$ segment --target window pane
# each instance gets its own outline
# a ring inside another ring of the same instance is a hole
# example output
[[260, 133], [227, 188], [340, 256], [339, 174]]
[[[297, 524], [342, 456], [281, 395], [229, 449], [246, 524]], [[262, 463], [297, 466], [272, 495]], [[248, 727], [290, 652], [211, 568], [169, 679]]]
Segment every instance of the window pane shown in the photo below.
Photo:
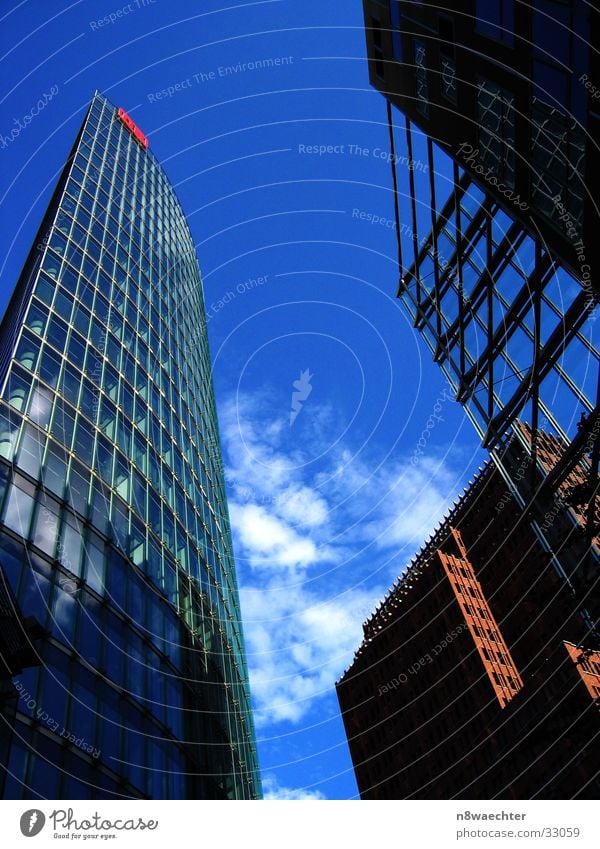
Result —
[[51, 557], [53, 557], [55, 549], [58, 532], [58, 519], [59, 505], [52, 499], [42, 496], [42, 502], [38, 504], [38, 507], [33, 538], [34, 544]]
[[28, 415], [39, 427], [43, 428], [47, 426], [49, 422], [54, 396], [48, 389], [40, 385], [36, 385], [32, 393]]
[[45, 346], [39, 365], [39, 374], [44, 381], [52, 387], [56, 387], [60, 370], [61, 362], [61, 357], [49, 348]]
[[68, 514], [63, 522], [58, 552], [58, 557], [62, 566], [79, 578], [81, 574], [80, 564], [83, 541], [75, 517]]
[[64, 451], [55, 444], [50, 443], [46, 456], [44, 465], [43, 478], [44, 485], [60, 498], [63, 496], [66, 473], [66, 463]]
[[0, 416], [0, 455], [10, 461], [11, 461], [14, 455], [16, 443], [18, 437], [20, 420], [20, 416], [10, 413], [2, 413]]
[[72, 586], [67, 582], [62, 582], [62, 586], [55, 586], [52, 607], [52, 631], [55, 637], [68, 645], [72, 645], [76, 621], [77, 609], [77, 603], [76, 596], [70, 590]]
[[27, 369], [32, 370], [35, 368], [40, 348], [40, 341], [26, 332], [24, 332], [20, 341], [14, 358]]
[[69, 475], [68, 496], [69, 502], [77, 512], [86, 515], [88, 502], [89, 478], [82, 466], [73, 464]]
[[75, 449], [80, 460], [88, 466], [92, 467], [93, 443], [93, 437], [91, 429], [84, 420], [80, 417], [78, 421], [75, 439]]
[[48, 610], [48, 600], [51, 584], [49, 580], [35, 571], [32, 570], [28, 573], [25, 585], [21, 590], [19, 597], [22, 612], [25, 617], [30, 616], [35, 617], [40, 624], [44, 626], [47, 618]]
[[79, 629], [79, 636], [80, 650], [93, 666], [99, 666], [101, 633], [100, 629], [99, 620], [100, 610], [98, 601], [90, 596], [88, 593], [84, 593], [82, 597], [83, 603], [81, 609]]
[[22, 490], [13, 484], [10, 489], [4, 513], [4, 522], [9, 528], [25, 538], [28, 539], [29, 528], [34, 501], [33, 497]]
[[104, 552], [102, 548], [90, 541], [86, 544], [85, 551], [85, 558], [86, 568], [85, 579], [88, 585], [99, 594], [102, 595], [104, 591]]
[[26, 407], [28, 398], [31, 381], [27, 381], [19, 374], [14, 369], [10, 374], [5, 392], [5, 396], [11, 406], [24, 413]]
[[52, 426], [52, 434], [67, 448], [71, 447], [74, 428], [74, 416], [70, 408], [65, 404], [58, 400], [55, 407]]
[[26, 425], [24, 431], [19, 452], [18, 465], [25, 471], [33, 477], [38, 477], [40, 469], [42, 455], [45, 442], [45, 437], [36, 429], [30, 425]]

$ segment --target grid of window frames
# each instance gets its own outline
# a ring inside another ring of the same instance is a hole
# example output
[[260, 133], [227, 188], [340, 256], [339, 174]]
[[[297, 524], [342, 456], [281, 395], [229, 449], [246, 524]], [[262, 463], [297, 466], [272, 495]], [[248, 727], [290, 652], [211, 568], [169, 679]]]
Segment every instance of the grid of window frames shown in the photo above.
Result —
[[[522, 507], [531, 506], [555, 509], [552, 492], [569, 471], [566, 463], [581, 460], [592, 494], [597, 483], [600, 351], [596, 321], [598, 309], [593, 293], [552, 260], [541, 242], [536, 242], [480, 187], [430, 139], [398, 112], [396, 149], [407, 149], [411, 163], [421, 163], [423, 167], [394, 166], [398, 190], [399, 227], [400, 297], [444, 372]], [[593, 518], [586, 521], [585, 535], [569, 510], [573, 525], [567, 537], [560, 538], [559, 522], [534, 521], [534, 529], [563, 579], [578, 570], [587, 574], [585, 587], [597, 574], [599, 555], [593, 540]], [[511, 452], [505, 452], [511, 430], [518, 417], [532, 425], [534, 440], [525, 439], [521, 428], [512, 429], [529, 459], [530, 475], [514, 464]], [[540, 432], [554, 435], [567, 458], [550, 471], [540, 463]], [[532, 469], [542, 477], [533, 485]]]
[[[491, 420], [503, 411], [528, 375], [534, 360], [535, 347], [542, 348], [552, 339], [557, 353], [544, 372], [539, 387], [539, 407], [544, 429], [567, 444], [577, 432], [582, 413], [591, 414], [597, 405], [599, 351], [596, 326], [597, 306], [589, 291], [559, 266], [488, 196], [449, 157], [410, 122], [400, 116], [396, 149], [409, 149], [411, 162], [424, 164], [409, 170], [399, 164], [396, 170], [401, 214], [400, 234], [403, 281], [400, 294], [430, 346], [466, 399], [481, 436], [487, 434]], [[522, 392], [521, 402], [513, 414], [531, 412], [531, 393]], [[494, 341], [493, 353], [488, 348], [490, 334]], [[536, 306], [536, 290], [541, 295]], [[492, 279], [493, 288], [484, 285]]]
[[261, 792], [212, 384], [201, 285], [192, 238], [179, 203], [155, 158], [132, 137], [103, 96], [94, 96], [63, 189], [55, 194], [53, 222], [43, 241], [43, 255], [2, 390], [0, 405], [0, 556], [25, 616], [35, 616], [50, 634], [41, 647], [42, 665], [21, 675], [22, 700], [5, 778], [4, 797], [74, 798], [132, 796], [159, 798], [257, 798]]

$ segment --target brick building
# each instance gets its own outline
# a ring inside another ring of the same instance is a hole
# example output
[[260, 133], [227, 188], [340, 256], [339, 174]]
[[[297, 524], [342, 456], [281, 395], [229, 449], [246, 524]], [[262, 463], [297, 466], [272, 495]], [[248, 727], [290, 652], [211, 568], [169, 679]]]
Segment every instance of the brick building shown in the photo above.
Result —
[[[596, 798], [600, 787], [597, 771], [600, 761], [599, 656], [588, 643], [588, 629], [573, 582], [561, 578], [494, 466], [489, 464], [476, 477], [364, 627], [364, 640], [337, 688], [361, 798]], [[570, 507], [565, 504], [555, 522], [571, 522]], [[558, 448], [550, 439], [545, 450]]]

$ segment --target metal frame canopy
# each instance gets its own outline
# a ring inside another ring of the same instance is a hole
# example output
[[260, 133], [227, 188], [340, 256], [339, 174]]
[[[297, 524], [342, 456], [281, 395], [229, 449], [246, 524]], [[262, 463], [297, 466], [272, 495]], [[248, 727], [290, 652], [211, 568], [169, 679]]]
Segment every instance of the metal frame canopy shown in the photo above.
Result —
[[[598, 466], [600, 450], [600, 353], [596, 326], [597, 300], [594, 291], [571, 276], [552, 256], [541, 239], [536, 241], [513, 218], [428, 136], [420, 131], [406, 116], [395, 125], [392, 107], [387, 101], [400, 273], [398, 295], [450, 382], [520, 506], [526, 510], [540, 540], [551, 555], [562, 578], [571, 582], [591, 627], [598, 614], [600, 578], [598, 536]], [[547, 521], [557, 503], [560, 507], [561, 521]], [[406, 149], [407, 157], [395, 156], [396, 148]]]

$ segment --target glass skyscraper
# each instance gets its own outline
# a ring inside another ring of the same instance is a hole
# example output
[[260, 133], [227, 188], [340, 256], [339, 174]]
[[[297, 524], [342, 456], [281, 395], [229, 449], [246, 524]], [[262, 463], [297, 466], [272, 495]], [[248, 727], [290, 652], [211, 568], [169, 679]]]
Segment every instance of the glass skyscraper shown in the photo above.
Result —
[[13, 677], [17, 712], [0, 710], [4, 731], [10, 721], [10, 749], [0, 774], [0, 791], [5, 798], [260, 798], [261, 792], [214, 398], [201, 282], [193, 240], [177, 197], [148, 147], [148, 140], [125, 113], [96, 93], [16, 287], [0, 329], [0, 561], [23, 618], [34, 617], [45, 632], [35, 643], [40, 663]]

